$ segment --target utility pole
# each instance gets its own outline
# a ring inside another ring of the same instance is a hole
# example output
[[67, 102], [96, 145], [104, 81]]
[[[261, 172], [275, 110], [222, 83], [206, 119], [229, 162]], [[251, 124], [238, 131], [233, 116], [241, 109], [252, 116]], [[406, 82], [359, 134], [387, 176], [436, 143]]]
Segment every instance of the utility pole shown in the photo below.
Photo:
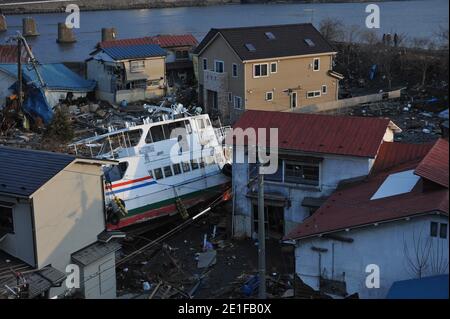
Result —
[[23, 90], [22, 83], [22, 41], [20, 38], [17, 38], [17, 62], [18, 70], [17, 68], [18, 76], [17, 74], [18, 80], [18, 85], [17, 89], [18, 97], [18, 109], [21, 110], [22, 108], [23, 101], [22, 100], [23, 93], [22, 92]]
[[259, 286], [258, 295], [259, 299], [266, 299], [266, 255], [265, 244], [266, 240], [265, 235], [265, 217], [264, 194], [264, 175], [260, 173], [262, 165], [260, 162], [258, 169], [258, 254], [259, 276]]

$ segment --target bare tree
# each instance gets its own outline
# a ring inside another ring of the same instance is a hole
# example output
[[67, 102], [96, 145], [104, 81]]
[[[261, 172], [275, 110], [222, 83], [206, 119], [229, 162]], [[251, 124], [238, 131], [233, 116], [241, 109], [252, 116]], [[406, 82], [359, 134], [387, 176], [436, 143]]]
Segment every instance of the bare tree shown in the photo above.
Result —
[[344, 31], [344, 25], [342, 21], [334, 18], [327, 18], [322, 20], [319, 26], [320, 33], [322, 34], [325, 39], [331, 42], [333, 42], [342, 41], [344, 37], [345, 32]]
[[436, 43], [430, 38], [413, 38], [411, 41], [411, 49], [409, 55], [414, 61], [415, 66], [418, 68], [421, 73], [421, 86], [425, 86], [427, 79], [428, 72], [431, 66], [436, 63], [437, 57], [435, 54], [436, 47]]
[[435, 243], [432, 237], [423, 234], [425, 227], [421, 227], [418, 234], [415, 229], [412, 234], [412, 238], [409, 241], [403, 238], [403, 250], [406, 261], [407, 269], [413, 277], [421, 278], [425, 275], [436, 275], [446, 273], [448, 270], [448, 251], [444, 245], [440, 243]]

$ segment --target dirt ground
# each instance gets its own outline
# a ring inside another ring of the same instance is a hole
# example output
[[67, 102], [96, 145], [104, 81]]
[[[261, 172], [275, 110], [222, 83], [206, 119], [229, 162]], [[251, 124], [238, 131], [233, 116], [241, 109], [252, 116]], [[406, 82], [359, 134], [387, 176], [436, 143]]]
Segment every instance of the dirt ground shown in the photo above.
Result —
[[[236, 298], [255, 297], [244, 295], [241, 291], [242, 285], [257, 273], [258, 265], [257, 243], [250, 239], [230, 239], [230, 227], [222, 227], [230, 224], [231, 215], [227, 209], [221, 208], [212, 213], [208, 216], [182, 230], [157, 248], [152, 250], [145, 251], [137, 257], [121, 266], [117, 271], [118, 283], [118, 294], [125, 298], [148, 298], [159, 283], [163, 282], [158, 291], [152, 298], [186, 298], [188, 294], [193, 298]], [[283, 247], [277, 240], [269, 239], [266, 244], [267, 259], [268, 292], [270, 297], [280, 297], [292, 287], [292, 275], [294, 271], [294, 264], [293, 251], [288, 247]], [[203, 252], [203, 242], [205, 234], [209, 235], [207, 240], [212, 242], [217, 253], [216, 263], [207, 268], [197, 268], [197, 253]], [[146, 242], [141, 238], [150, 238], [159, 236], [155, 231], [125, 245], [123, 253], [127, 253], [135, 248], [139, 240]], [[169, 285], [178, 290], [164, 295]], [[152, 287], [148, 291], [144, 290], [145, 281]], [[216, 228], [216, 235], [213, 240], [214, 225]]]

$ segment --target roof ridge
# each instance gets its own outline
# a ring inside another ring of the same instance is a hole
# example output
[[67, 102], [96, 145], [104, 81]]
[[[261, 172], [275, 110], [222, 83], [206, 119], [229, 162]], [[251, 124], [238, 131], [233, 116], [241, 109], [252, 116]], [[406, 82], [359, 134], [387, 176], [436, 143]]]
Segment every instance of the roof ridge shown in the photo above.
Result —
[[211, 28], [211, 30], [221, 31], [224, 30], [236, 30], [249, 29], [270, 28], [280, 27], [299, 26], [304, 26], [309, 25], [313, 26], [313, 24], [311, 23], [292, 23], [288, 24], [280, 24], [266, 25], [250, 26], [236, 27], [216, 28]]

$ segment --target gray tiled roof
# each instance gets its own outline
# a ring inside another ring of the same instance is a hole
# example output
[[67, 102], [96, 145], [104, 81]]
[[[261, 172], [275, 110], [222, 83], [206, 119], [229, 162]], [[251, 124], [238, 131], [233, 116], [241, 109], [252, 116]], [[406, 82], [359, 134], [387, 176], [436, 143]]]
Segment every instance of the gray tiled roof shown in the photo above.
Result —
[[104, 257], [110, 253], [114, 252], [120, 249], [121, 247], [120, 243], [113, 241], [107, 243], [97, 242], [79, 251], [72, 254], [72, 260], [75, 262], [84, 266], [86, 266]]
[[28, 197], [73, 161], [75, 160], [75, 156], [64, 154], [39, 151], [6, 147], [0, 146], [0, 194], [3, 194]]
[[[257, 26], [253, 27], [230, 28], [218, 29], [211, 29], [196, 49], [195, 53], [200, 53], [217, 33], [220, 33], [243, 61], [250, 60], [303, 55], [333, 52], [333, 47], [325, 40], [317, 29], [311, 24], [289, 24], [287, 25]], [[254, 46], [255, 50], [250, 52], [248, 45]], [[274, 38], [268, 36], [266, 33], [272, 33]], [[312, 46], [307, 43], [313, 43]]]

